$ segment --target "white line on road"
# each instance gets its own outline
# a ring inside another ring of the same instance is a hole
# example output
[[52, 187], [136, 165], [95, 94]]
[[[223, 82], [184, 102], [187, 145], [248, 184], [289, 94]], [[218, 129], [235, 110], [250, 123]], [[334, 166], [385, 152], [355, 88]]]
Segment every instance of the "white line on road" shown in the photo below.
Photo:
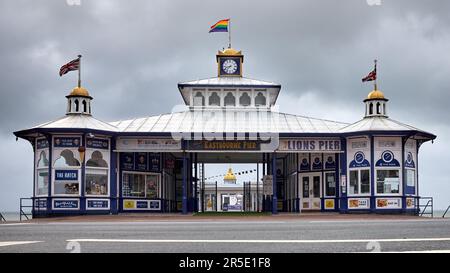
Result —
[[6, 241], [4, 242], [0, 242], [0, 247], [16, 245], [28, 244], [39, 243], [43, 241]]
[[7, 223], [3, 224], [0, 224], [0, 228], [2, 226], [14, 226], [25, 225], [29, 225], [32, 223]]
[[242, 240], [238, 239], [234, 240], [206, 239], [71, 239], [66, 241], [71, 242], [87, 242], [110, 243], [265, 243], [263, 244], [272, 243], [284, 244], [286, 243], [290, 244], [291, 243], [305, 244], [312, 243], [356, 243], [379, 242], [411, 242], [434, 241], [450, 241], [450, 238], [404, 238], [400, 239], [354, 239], [332, 240], [269, 240]]

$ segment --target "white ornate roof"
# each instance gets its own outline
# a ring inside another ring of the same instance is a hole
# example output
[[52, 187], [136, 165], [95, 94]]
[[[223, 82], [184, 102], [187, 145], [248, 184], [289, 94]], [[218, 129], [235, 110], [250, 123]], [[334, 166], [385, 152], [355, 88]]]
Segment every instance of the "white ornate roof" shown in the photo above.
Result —
[[434, 135], [427, 132], [406, 124], [400, 122], [386, 117], [380, 116], [375, 116], [373, 117], [366, 117], [361, 120], [349, 125], [344, 127], [339, 130], [340, 133], [365, 132], [366, 131], [415, 131], [430, 135]]
[[241, 133], [264, 132], [291, 133], [336, 133], [348, 124], [344, 123], [308, 117], [268, 111], [248, 111], [235, 109], [225, 111], [221, 110], [187, 111], [120, 121], [111, 122], [112, 125], [117, 127], [119, 132], [164, 132], [168, 133], [177, 132], [232, 132]]
[[44, 128], [47, 129], [59, 129], [63, 128], [84, 129], [91, 129], [96, 130], [116, 132], [117, 128], [113, 125], [99, 120], [89, 115], [81, 115], [77, 114], [75, 115], [67, 115], [56, 120], [44, 123], [31, 128], [32, 129]]
[[177, 85], [182, 86], [235, 86], [237, 87], [242, 86], [246, 86], [250, 87], [250, 86], [273, 87], [280, 87], [280, 84], [272, 82], [265, 81], [253, 79], [242, 77], [213, 77], [211, 78], [201, 79], [192, 81], [182, 82]]

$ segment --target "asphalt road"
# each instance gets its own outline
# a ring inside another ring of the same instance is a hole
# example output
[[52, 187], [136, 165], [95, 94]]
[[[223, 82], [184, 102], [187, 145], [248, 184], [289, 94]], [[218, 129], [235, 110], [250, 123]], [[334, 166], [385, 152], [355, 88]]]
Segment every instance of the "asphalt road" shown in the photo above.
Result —
[[194, 219], [185, 221], [108, 222], [52, 222], [0, 224], [0, 252], [169, 252], [204, 252], [208, 253], [221, 252], [238, 253], [253, 252], [369, 252], [373, 251], [392, 252], [418, 251], [423, 252], [450, 252], [450, 220], [445, 219], [391, 220], [290, 220], [286, 221], [274, 219], [262, 221], [230, 220], [216, 220], [212, 222], [198, 221]]

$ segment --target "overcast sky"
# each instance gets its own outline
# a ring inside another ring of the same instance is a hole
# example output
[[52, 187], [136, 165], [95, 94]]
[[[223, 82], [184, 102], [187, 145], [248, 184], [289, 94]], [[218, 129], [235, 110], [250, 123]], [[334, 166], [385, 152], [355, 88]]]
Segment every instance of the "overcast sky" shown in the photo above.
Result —
[[65, 114], [66, 96], [76, 84], [76, 73], [72, 72], [60, 78], [58, 74], [59, 67], [79, 54], [83, 55], [82, 82], [94, 98], [92, 109], [95, 117], [105, 121], [111, 121], [170, 112], [175, 105], [183, 103], [176, 85], [180, 81], [211, 77], [216, 75], [215, 53], [227, 45], [227, 35], [223, 33], [208, 33], [209, 27], [219, 19], [231, 18], [233, 46], [245, 54], [244, 76], [281, 83], [282, 89], [278, 102], [282, 112], [355, 123], [364, 115], [364, 107], [362, 101], [371, 89], [372, 84], [362, 84], [360, 79], [372, 69], [374, 57], [378, 59], [379, 87], [389, 99], [388, 109], [390, 117], [438, 135], [437, 141], [423, 144], [419, 153], [420, 195], [434, 196], [437, 208], [443, 208], [450, 204], [450, 176], [446, 172], [450, 159], [450, 126], [449, 122], [450, 84], [450, 1], [381, 0], [381, 5], [368, 5], [366, 0], [252, 1], [233, 0], [223, 1], [161, 1], [81, 0], [81, 5], [67, 5], [77, 0], [40, 1], [0, 0], [0, 129], [0, 174], [0, 211], [18, 210], [18, 198], [32, 196], [32, 146], [22, 139], [16, 142], [12, 132], [58, 118]]

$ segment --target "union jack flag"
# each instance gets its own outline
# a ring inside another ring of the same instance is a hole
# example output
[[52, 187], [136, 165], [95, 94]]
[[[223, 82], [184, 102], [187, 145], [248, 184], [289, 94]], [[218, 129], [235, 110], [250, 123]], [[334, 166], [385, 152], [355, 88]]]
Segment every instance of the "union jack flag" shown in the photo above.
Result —
[[80, 65], [80, 58], [76, 58], [78, 59], [73, 60], [68, 63], [64, 65], [60, 68], [59, 75], [61, 76], [69, 72], [70, 71], [78, 70]]
[[377, 79], [377, 62], [375, 59], [375, 65], [374, 70], [370, 72], [367, 76], [362, 79], [362, 82], [373, 81]]

